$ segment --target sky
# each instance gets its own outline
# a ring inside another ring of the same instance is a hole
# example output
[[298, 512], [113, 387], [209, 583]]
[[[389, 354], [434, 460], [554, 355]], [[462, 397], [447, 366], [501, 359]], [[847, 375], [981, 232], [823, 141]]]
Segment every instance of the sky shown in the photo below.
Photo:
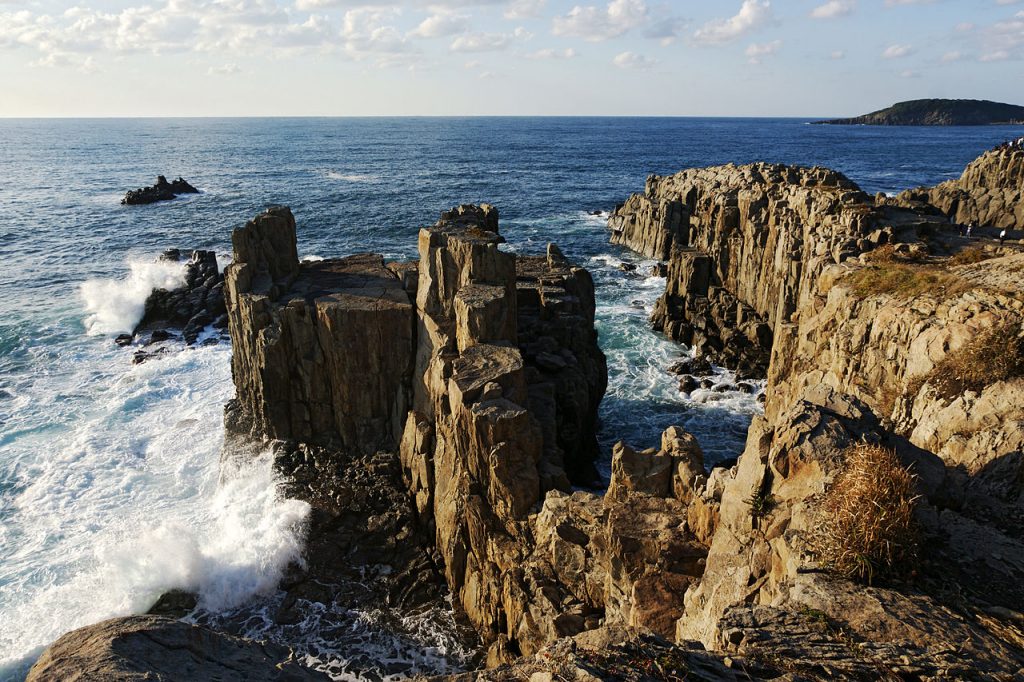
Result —
[[0, 0], [0, 116], [321, 116], [454, 115], [849, 116], [876, 110], [898, 101], [928, 97], [973, 98], [1024, 104], [1024, 0], [485, 0]]

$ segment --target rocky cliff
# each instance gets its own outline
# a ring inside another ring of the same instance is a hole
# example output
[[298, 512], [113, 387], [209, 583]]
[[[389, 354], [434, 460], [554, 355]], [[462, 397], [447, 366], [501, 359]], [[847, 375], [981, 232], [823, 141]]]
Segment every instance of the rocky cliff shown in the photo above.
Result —
[[270, 209], [234, 233], [235, 260], [225, 275], [236, 397], [226, 410], [229, 434], [250, 443], [273, 442], [288, 494], [308, 500], [314, 509], [304, 574], [290, 575], [284, 618], [296, 618], [296, 601], [325, 599], [324, 586], [358, 574], [368, 593], [410, 609], [438, 601], [447, 588], [457, 611], [474, 628], [488, 669], [465, 678], [502, 680], [593, 679], [1018, 679], [1024, 664], [1024, 399], [1024, 307], [1020, 281], [1024, 255], [1009, 247], [968, 248], [941, 216], [873, 200], [840, 174], [825, 170], [757, 164], [700, 169], [649, 180], [646, 192], [630, 198], [612, 217], [613, 239], [669, 258], [667, 287], [654, 319], [658, 327], [714, 359], [767, 375], [767, 400], [735, 465], [708, 470], [695, 437], [674, 426], [647, 450], [616, 444], [606, 492], [584, 489], [594, 478], [596, 410], [605, 388], [606, 369], [594, 329], [594, 287], [588, 272], [569, 263], [553, 244], [544, 256], [517, 256], [503, 249], [496, 208], [460, 205], [419, 233], [419, 261], [393, 264], [370, 254], [303, 264], [296, 259], [294, 218], [286, 208]]
[[826, 169], [783, 166], [759, 163], [740, 167], [731, 165], [683, 171], [673, 176], [648, 178], [644, 193], [633, 195], [610, 216], [611, 240], [648, 256], [668, 260], [668, 285], [652, 316], [653, 326], [673, 339], [695, 348], [699, 355], [747, 374], [763, 376], [767, 369], [775, 329], [787, 323], [812, 294], [817, 277], [826, 268], [893, 239], [895, 234], [929, 218], [896, 208], [876, 207], [872, 199], [840, 173]]
[[931, 188], [923, 187], [905, 191], [896, 197], [893, 203], [916, 208], [929, 205], [957, 223], [997, 228], [1024, 229], [1024, 147], [1020, 141], [1003, 145], [985, 153], [969, 164], [959, 178], [941, 183]]

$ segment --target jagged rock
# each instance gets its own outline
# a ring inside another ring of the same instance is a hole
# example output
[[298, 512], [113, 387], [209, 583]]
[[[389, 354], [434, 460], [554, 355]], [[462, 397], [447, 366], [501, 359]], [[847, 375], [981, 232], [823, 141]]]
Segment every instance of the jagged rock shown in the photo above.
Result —
[[1018, 144], [1007, 144], [986, 152], [969, 164], [959, 178], [946, 181], [930, 188], [922, 187], [906, 191], [897, 196], [891, 203], [913, 207], [932, 206], [957, 223], [999, 228], [1024, 229], [1024, 148]]
[[128, 205], [148, 204], [173, 199], [180, 194], [200, 192], [181, 177], [169, 183], [164, 176], [160, 175], [153, 186], [138, 189], [127, 192], [121, 203]]
[[[213, 251], [193, 250], [184, 266], [185, 283], [175, 290], [155, 289], [147, 298], [142, 319], [133, 331], [134, 337], [150, 332], [150, 343], [170, 338], [169, 329], [179, 329], [188, 346], [194, 344], [203, 330], [211, 324], [220, 330], [226, 327], [226, 310], [223, 291], [223, 280]], [[181, 262], [183, 255], [180, 249], [170, 249], [161, 254], [160, 261]]]
[[253, 642], [161, 616], [130, 616], [107, 620], [63, 635], [45, 651], [29, 672], [27, 680], [31, 682], [64, 682], [70, 680], [91, 680], [106, 682], [149, 680], [168, 682], [199, 680], [248, 681], [328, 681], [328, 676], [300, 665], [286, 647]]

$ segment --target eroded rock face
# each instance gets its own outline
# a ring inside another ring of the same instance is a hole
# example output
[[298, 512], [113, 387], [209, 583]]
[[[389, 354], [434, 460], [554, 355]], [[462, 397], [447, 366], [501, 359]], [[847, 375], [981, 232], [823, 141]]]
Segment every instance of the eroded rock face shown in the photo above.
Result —
[[328, 681], [327, 675], [307, 668], [296, 662], [287, 648], [270, 644], [260, 644], [160, 616], [131, 616], [108, 620], [65, 634], [47, 649], [29, 672], [27, 680], [34, 682], [65, 682], [76, 680], [115, 682], [146, 680], [169, 682], [217, 679], [225, 682], [262, 681]]
[[895, 198], [895, 203], [915, 207], [925, 205], [934, 207], [955, 222], [1000, 228], [1024, 229], [1024, 149], [1019, 145], [1011, 144], [986, 152], [969, 164], [959, 178], [941, 183], [931, 188], [923, 187], [903, 192]]
[[760, 164], [741, 166], [730, 165], [688, 170], [672, 176], [648, 178], [644, 194], [634, 194], [609, 217], [612, 240], [652, 257], [669, 260], [666, 291], [657, 304], [651, 320], [654, 327], [673, 339], [694, 347], [699, 355], [748, 375], [765, 375], [776, 328], [787, 322], [812, 292], [816, 278], [826, 266], [843, 261], [892, 238], [893, 224], [908, 220], [906, 215], [875, 208], [871, 199], [843, 175], [826, 169]]

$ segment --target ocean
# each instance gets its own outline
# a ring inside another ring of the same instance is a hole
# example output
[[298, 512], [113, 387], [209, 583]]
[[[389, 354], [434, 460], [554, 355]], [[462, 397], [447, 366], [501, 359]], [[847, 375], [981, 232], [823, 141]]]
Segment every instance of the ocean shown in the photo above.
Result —
[[[681, 395], [665, 367], [685, 350], [649, 331], [645, 321], [665, 281], [649, 275], [651, 262], [607, 242], [606, 212], [644, 185], [645, 176], [694, 166], [758, 160], [828, 166], [843, 172], [869, 192], [893, 192], [954, 177], [983, 150], [1020, 133], [1018, 128], [892, 128], [813, 126], [796, 119], [592, 118], [258, 119], [0, 120], [0, 533], [0, 680], [20, 680], [44, 647], [64, 632], [112, 616], [143, 611], [165, 590], [175, 587], [197, 590], [207, 622], [270, 597], [284, 566], [301, 554], [305, 504], [280, 498], [267, 456], [230, 471], [221, 471], [222, 406], [232, 395], [228, 343], [174, 351], [139, 366], [111, 338], [136, 323], [149, 290], [179, 281], [181, 269], [154, 261], [164, 248], [214, 249], [223, 265], [230, 260], [230, 231], [270, 204], [288, 204], [296, 214], [300, 257], [328, 257], [375, 250], [390, 259], [415, 256], [417, 228], [433, 223], [441, 210], [460, 203], [487, 202], [500, 207], [502, 233], [514, 251], [539, 254], [550, 240], [595, 275], [600, 343], [609, 360], [609, 389], [601, 409], [601, 442], [606, 455], [618, 438], [638, 447], [655, 446], [664, 427], [679, 423], [697, 436], [711, 462], [740, 454], [750, 418], [761, 409], [751, 394], [706, 390]], [[275, 632], [257, 623], [249, 633], [288, 641], [341, 680], [353, 677], [345, 664], [357, 647], [385, 646], [391, 656], [421, 670], [443, 669], [459, 656], [441, 632], [424, 626], [421, 635], [388, 643], [382, 614], [348, 614], [365, 627], [366, 637], [337, 646], [311, 621], [300, 634]], [[124, 191], [152, 183], [156, 175], [183, 176], [203, 192], [150, 206], [120, 206]], [[716, 381], [732, 383], [729, 373], [719, 369]]]

